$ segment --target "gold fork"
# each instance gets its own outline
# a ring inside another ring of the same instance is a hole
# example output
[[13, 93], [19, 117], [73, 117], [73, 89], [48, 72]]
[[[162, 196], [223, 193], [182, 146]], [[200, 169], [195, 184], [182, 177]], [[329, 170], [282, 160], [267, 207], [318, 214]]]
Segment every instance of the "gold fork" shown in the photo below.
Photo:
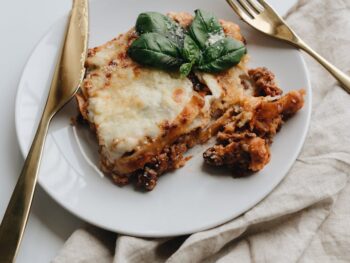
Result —
[[350, 94], [350, 77], [334, 66], [312, 49], [296, 34], [267, 2], [263, 0], [226, 0], [227, 2], [242, 20], [259, 31], [268, 35], [284, 41], [297, 47], [303, 50], [314, 58], [337, 79], [343, 88]]

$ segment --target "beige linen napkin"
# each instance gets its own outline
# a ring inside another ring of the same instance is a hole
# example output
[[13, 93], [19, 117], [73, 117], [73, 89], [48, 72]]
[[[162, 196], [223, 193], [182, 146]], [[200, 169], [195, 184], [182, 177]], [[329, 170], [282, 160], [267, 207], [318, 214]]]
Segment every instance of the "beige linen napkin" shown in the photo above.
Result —
[[[333, 78], [313, 60], [306, 58], [311, 75], [313, 90], [313, 112], [310, 130], [302, 152], [290, 172], [278, 187], [266, 198], [252, 209], [236, 219], [217, 228], [187, 236], [168, 239], [145, 239], [126, 236], [120, 236], [95, 228], [79, 229], [71, 236], [52, 263], [99, 262], [165, 262], [169, 263], [180, 262], [344, 262], [350, 262], [350, 95], [341, 89]], [[350, 64], [350, 0], [302, 0], [287, 14], [287, 21], [301, 36], [310, 45], [349, 74]]]

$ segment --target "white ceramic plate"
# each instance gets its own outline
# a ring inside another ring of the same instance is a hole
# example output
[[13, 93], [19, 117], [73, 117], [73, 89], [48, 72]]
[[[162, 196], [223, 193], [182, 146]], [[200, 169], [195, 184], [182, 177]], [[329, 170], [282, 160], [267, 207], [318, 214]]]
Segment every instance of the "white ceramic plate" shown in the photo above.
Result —
[[[39, 183], [57, 202], [76, 215], [85, 220], [100, 227], [121, 233], [138, 236], [157, 237], [180, 235], [211, 228], [231, 220], [246, 211], [265, 197], [283, 178], [295, 160], [303, 144], [309, 124], [311, 108], [311, 89], [304, 61], [298, 51], [279, 42], [269, 39], [242, 25], [242, 31], [248, 42], [248, 47], [251, 58], [250, 66], [268, 66], [277, 76], [280, 84], [285, 91], [304, 87], [307, 93], [305, 106], [298, 114], [284, 125], [281, 131], [276, 137], [272, 146], [272, 160], [262, 171], [246, 178], [234, 179], [229, 175], [216, 175], [202, 167], [202, 148], [193, 149], [194, 157], [181, 169], [161, 177], [157, 186], [152, 192], [146, 193], [136, 191], [130, 186], [120, 188], [114, 185], [106, 178], [102, 178], [99, 171], [90, 164], [98, 162], [97, 148], [89, 132], [78, 130], [75, 134], [69, 120], [77, 114], [75, 101], [71, 102], [53, 119], [46, 142], [39, 178]], [[62, 19], [51, 28], [34, 50], [24, 70], [18, 90], [16, 104], [16, 127], [19, 143], [24, 156], [27, 155], [48, 91], [57, 54], [61, 41], [66, 19]], [[210, 0], [145, 1], [131, 0], [126, 3], [118, 0], [104, 0], [91, 3], [90, 47], [100, 45], [133, 26], [138, 14], [143, 11], [191, 11], [200, 8], [213, 11], [218, 17], [238, 22], [236, 17], [224, 1], [214, 3]]]

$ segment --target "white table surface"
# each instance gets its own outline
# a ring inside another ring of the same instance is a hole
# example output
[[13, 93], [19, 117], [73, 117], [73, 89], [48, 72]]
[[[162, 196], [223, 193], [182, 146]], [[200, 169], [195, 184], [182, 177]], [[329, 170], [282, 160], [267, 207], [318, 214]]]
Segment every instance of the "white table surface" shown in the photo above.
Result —
[[[22, 166], [23, 161], [16, 138], [14, 119], [14, 108], [15, 98], [18, 82], [26, 62], [33, 49], [40, 39], [54, 22], [69, 11], [71, 4], [70, 0], [13, 0], [9, 1], [1, 0], [0, 17], [0, 30], [1, 34], [0, 49], [2, 54], [0, 61], [1, 82], [0, 111], [0, 117], [3, 124], [0, 129], [0, 165], [1, 169], [0, 192], [0, 218], [2, 218]], [[31, 214], [17, 260], [16, 262], [25, 262], [46, 263], [50, 261], [73, 231], [82, 224], [80, 220], [66, 211], [51, 199], [41, 188], [37, 186]], [[286, 12], [297, 0], [268, 0], [282, 15]]]

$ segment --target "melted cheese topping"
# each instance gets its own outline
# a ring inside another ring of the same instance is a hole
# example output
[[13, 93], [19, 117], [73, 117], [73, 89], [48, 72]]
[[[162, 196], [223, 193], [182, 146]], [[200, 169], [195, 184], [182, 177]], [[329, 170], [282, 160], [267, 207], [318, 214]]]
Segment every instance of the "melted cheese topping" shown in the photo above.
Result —
[[[101, 89], [89, 90], [93, 95], [89, 97], [88, 116], [90, 122], [94, 123], [98, 131], [99, 141], [105, 145], [111, 157], [116, 158], [121, 157], [124, 153], [132, 151], [138, 146], [153, 140], [161, 134], [161, 125], [165, 122], [172, 123], [189, 101], [193, 95], [193, 90], [191, 81], [186, 78], [180, 78], [179, 76], [170, 74], [164, 71], [152, 69], [142, 69], [135, 71], [131, 69], [122, 69], [118, 68], [112, 75], [108, 87]], [[106, 81], [100, 77], [96, 77], [92, 79], [93, 87], [100, 87]]]
[[[195, 96], [200, 96], [193, 88], [192, 82], [186, 78], [180, 78], [178, 74], [160, 70], [142, 67], [131, 60], [126, 54], [127, 48], [136, 37], [133, 28], [130, 31], [117, 37], [103, 45], [90, 50], [86, 65], [88, 69], [82, 88], [83, 96], [79, 104], [80, 109], [83, 115], [95, 127], [101, 154], [112, 163], [125, 156], [143, 149], [144, 146], [154, 143], [164, 134], [164, 127], [174, 124], [185, 109], [191, 110], [190, 101]], [[203, 106], [199, 109], [199, 113], [186, 124], [179, 123], [185, 127], [181, 132], [188, 133], [199, 127], [205, 129], [209, 127], [212, 120], [211, 111], [224, 102], [240, 97], [243, 91], [239, 76], [245, 73], [246, 60], [244, 58], [239, 65], [222, 74], [215, 75], [197, 72], [197, 77], [211, 90], [211, 95], [205, 96]], [[243, 41], [237, 25], [229, 22], [221, 21], [226, 35]], [[183, 26], [191, 22], [193, 16], [183, 13], [177, 13], [176, 18]]]

